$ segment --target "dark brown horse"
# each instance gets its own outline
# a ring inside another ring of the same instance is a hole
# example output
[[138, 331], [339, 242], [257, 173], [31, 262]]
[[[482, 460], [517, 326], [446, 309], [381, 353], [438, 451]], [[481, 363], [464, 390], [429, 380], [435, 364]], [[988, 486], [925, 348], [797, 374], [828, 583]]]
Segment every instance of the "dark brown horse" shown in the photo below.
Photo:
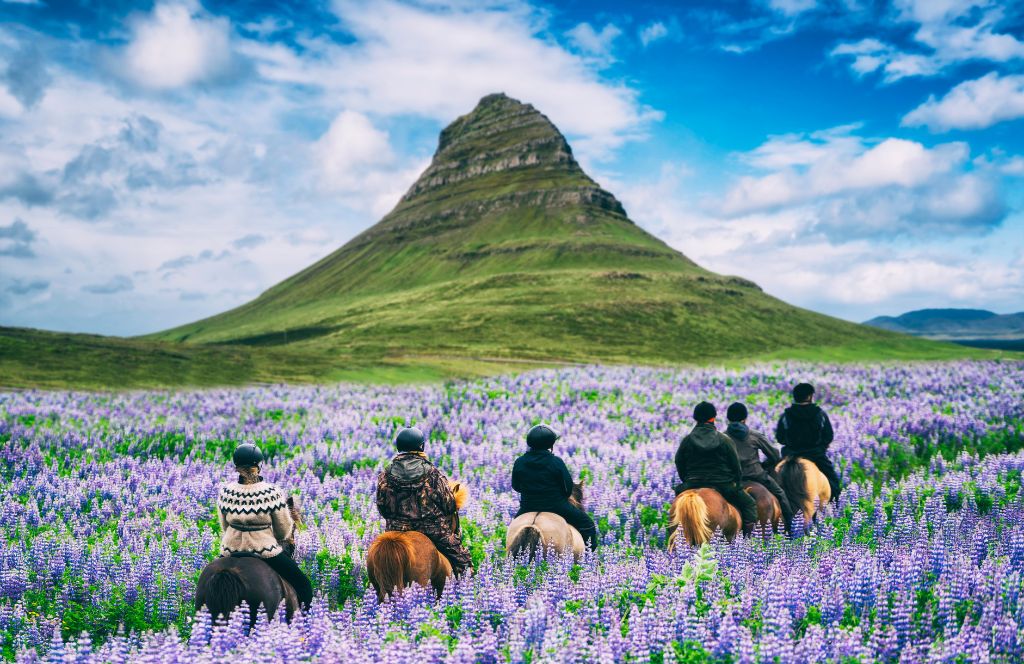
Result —
[[[447, 558], [440, 553], [428, 537], [417, 531], [387, 531], [376, 537], [368, 550], [366, 560], [367, 573], [380, 601], [393, 592], [397, 592], [414, 583], [424, 586], [432, 586], [439, 597], [443, 591], [447, 578], [451, 576], [453, 570]], [[461, 509], [468, 497], [468, 490], [461, 483], [453, 483], [452, 488], [457, 509]], [[457, 512], [453, 517], [452, 527], [457, 530], [458, 518]]]
[[[253, 556], [231, 557], [218, 557], [204, 568], [197, 583], [195, 606], [197, 610], [206, 606], [214, 618], [225, 618], [244, 601], [248, 603], [250, 614], [250, 623], [255, 623], [261, 604], [266, 610], [269, 617], [273, 617], [283, 601], [289, 622], [299, 607], [298, 598], [293, 588], [259, 557]], [[287, 502], [295, 524], [301, 524], [301, 513], [297, 502], [290, 495]]]
[[762, 526], [766, 535], [771, 531], [778, 532], [783, 528], [782, 513], [778, 499], [762, 484], [748, 481], [743, 483], [742, 487], [755, 501], [759, 525]]
[[[577, 561], [583, 556], [585, 544], [581, 534], [566, 522], [564, 518], [556, 514], [547, 512], [528, 512], [516, 517], [508, 526], [506, 540], [506, 547], [509, 557], [525, 554], [530, 561], [534, 561], [539, 551], [544, 557], [550, 549], [559, 554], [572, 553]], [[583, 483], [575, 483], [569, 501], [576, 508], [583, 510]]]
[[708, 488], [685, 490], [677, 496], [670, 509], [670, 524], [668, 530], [668, 549], [672, 551], [679, 542], [680, 531], [685, 542], [692, 546], [699, 546], [709, 541], [718, 528], [728, 540], [732, 542], [740, 528], [741, 517], [738, 511], [722, 497], [718, 491]]

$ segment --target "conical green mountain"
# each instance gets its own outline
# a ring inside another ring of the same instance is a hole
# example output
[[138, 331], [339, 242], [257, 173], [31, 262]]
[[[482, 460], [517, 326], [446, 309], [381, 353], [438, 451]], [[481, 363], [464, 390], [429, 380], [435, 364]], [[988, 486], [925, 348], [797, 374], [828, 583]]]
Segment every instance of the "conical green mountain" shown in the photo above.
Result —
[[584, 361], [671, 362], [772, 353], [788, 348], [883, 342], [896, 336], [793, 307], [769, 296], [749, 281], [708, 272], [631, 222], [621, 204], [583, 172], [564, 137], [546, 117], [531, 106], [497, 93], [483, 98], [472, 112], [457, 119], [442, 132], [433, 162], [386, 217], [335, 252], [234, 310], [153, 336], [172, 342], [289, 346], [343, 358], [460, 357]]

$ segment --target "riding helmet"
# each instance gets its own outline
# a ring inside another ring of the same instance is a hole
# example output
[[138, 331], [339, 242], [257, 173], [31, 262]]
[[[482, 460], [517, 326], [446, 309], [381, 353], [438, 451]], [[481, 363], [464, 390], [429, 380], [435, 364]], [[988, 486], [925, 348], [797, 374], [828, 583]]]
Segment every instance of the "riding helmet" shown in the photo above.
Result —
[[422, 451], [424, 447], [424, 435], [417, 427], [403, 428], [398, 434], [395, 440], [395, 443], [398, 450], [403, 452]]
[[748, 411], [745, 405], [739, 402], [735, 402], [729, 406], [727, 410], [727, 419], [731, 422], [739, 422], [748, 418]]
[[527, 445], [533, 449], [550, 449], [561, 436], [550, 426], [543, 424], [532, 427], [528, 432], [526, 438]]
[[698, 423], [703, 423], [708, 422], [717, 416], [717, 411], [714, 405], [706, 401], [702, 401], [694, 408], [693, 417]]
[[237, 447], [233, 454], [233, 462], [236, 467], [245, 467], [256, 466], [263, 462], [265, 459], [260, 449], [255, 445], [251, 443], [243, 443]]
[[801, 403], [810, 399], [815, 393], [813, 385], [806, 383], [800, 383], [793, 388], [792, 393], [794, 402]]

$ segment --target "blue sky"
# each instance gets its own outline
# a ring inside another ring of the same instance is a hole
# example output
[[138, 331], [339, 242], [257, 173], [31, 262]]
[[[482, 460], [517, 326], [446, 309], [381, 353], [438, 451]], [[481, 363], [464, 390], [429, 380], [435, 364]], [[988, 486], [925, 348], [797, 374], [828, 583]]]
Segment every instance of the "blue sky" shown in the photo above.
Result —
[[926, 307], [983, 307], [1006, 313], [1024, 308], [1024, 5], [981, 0], [634, 2], [301, 2], [0, 2], [0, 324], [135, 335], [180, 324], [239, 305], [339, 246], [385, 214], [429, 162], [439, 130], [489, 92], [502, 91], [533, 104], [562, 128], [587, 171], [622, 200], [632, 219], [711, 270], [747, 277], [786, 301], [852, 320]]

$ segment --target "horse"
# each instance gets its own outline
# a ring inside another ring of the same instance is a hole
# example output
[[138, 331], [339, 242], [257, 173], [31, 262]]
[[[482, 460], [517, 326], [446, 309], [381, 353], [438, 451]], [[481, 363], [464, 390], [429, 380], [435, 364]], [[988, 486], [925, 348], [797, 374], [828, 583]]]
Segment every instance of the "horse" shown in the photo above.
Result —
[[777, 533], [784, 526], [782, 516], [781, 506], [777, 498], [763, 485], [758, 482], [748, 481], [742, 483], [743, 490], [755, 501], [757, 513], [757, 521], [767, 535], [769, 527]]
[[715, 530], [720, 529], [728, 541], [734, 540], [741, 527], [741, 516], [736, 508], [726, 501], [718, 491], [710, 488], [699, 488], [682, 491], [674, 500], [670, 509], [671, 520], [668, 530], [668, 550], [673, 550], [678, 542], [680, 530], [685, 541], [692, 546], [699, 546], [711, 540]]
[[[508, 526], [506, 538], [506, 547], [509, 558], [525, 554], [529, 561], [534, 561], [539, 550], [545, 558], [549, 550], [561, 555], [572, 553], [576, 561], [583, 557], [585, 547], [585, 543], [579, 531], [567, 523], [562, 516], [548, 512], [526, 512], [516, 517]], [[579, 509], [583, 510], [583, 482], [574, 484], [569, 500], [570, 504]]]
[[[426, 587], [431, 586], [439, 598], [442, 593], [446, 582], [453, 572], [451, 564], [426, 535], [416, 531], [386, 531], [376, 537], [369, 547], [366, 558], [366, 567], [369, 579], [377, 593], [378, 601], [382, 601], [393, 592], [397, 592], [414, 583]], [[468, 489], [462, 483], [452, 483], [451, 487], [457, 509], [461, 509], [468, 498]], [[458, 532], [458, 513], [452, 516], [451, 527]]]
[[816, 517], [821, 508], [825, 506], [831, 498], [831, 489], [827, 479], [814, 463], [806, 459], [792, 456], [784, 459], [775, 466], [779, 476], [781, 486], [794, 508], [799, 507], [803, 513], [806, 524], [810, 524]]
[[[219, 557], [210, 563], [202, 570], [196, 587], [195, 606], [197, 611], [205, 605], [215, 620], [219, 617], [226, 619], [244, 601], [248, 604], [250, 613], [250, 624], [255, 624], [260, 604], [266, 609], [268, 616], [272, 618], [283, 601], [288, 622], [299, 608], [298, 596], [293, 588], [259, 557], [254, 555], [236, 555], [228, 557]], [[288, 496], [288, 507], [295, 523], [301, 524], [301, 513], [297, 500], [292, 496]]]

